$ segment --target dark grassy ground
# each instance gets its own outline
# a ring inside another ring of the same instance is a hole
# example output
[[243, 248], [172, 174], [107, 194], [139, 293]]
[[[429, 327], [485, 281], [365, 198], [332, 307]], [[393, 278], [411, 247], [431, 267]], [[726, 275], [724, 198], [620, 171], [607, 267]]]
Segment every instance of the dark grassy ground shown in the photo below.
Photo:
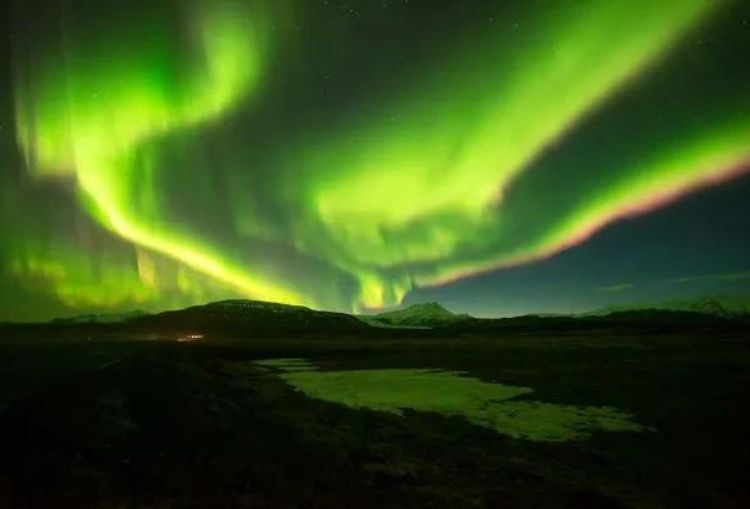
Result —
[[[147, 342], [0, 344], [0, 507], [113, 507], [527, 507], [750, 507], [750, 340], [731, 335], [630, 337], [591, 334], [574, 336], [395, 340], [284, 340], [187, 343]], [[258, 369], [250, 360], [276, 357], [305, 357], [327, 369], [440, 368], [465, 371], [484, 380], [535, 388], [534, 399], [575, 405], [611, 405], [634, 413], [639, 422], [658, 429], [650, 433], [601, 433], [584, 442], [538, 443], [512, 439], [458, 418], [414, 412], [401, 416], [353, 409], [304, 397], [270, 372]]]

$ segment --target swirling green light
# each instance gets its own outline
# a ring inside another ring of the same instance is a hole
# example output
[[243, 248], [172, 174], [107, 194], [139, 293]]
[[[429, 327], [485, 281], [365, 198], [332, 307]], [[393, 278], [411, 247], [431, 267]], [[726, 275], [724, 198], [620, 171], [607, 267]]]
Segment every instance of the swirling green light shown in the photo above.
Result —
[[[601, 176], [600, 187], [576, 190], [576, 199], [557, 210], [531, 214], [515, 200], [530, 178], [528, 198], [542, 201], [557, 191], [533, 179], [541, 160], [556, 149], [563, 152], [585, 119], [603, 113], [627, 86], [646, 77], [680, 42], [725, 4], [711, 0], [620, 0], [560, 1], [518, 8], [526, 16], [520, 28], [508, 23], [488, 26], [461, 36], [387, 85], [381, 94], [365, 97], [357, 110], [334, 114], [318, 112], [303, 124], [259, 141], [236, 135], [224, 151], [257, 153], [237, 163], [210, 160], [210, 167], [198, 169], [188, 155], [176, 162], [173, 153], [189, 145], [201, 145], [226, 117], [237, 112], [245, 129], [264, 121], [245, 105], [265, 100], [271, 111], [283, 111], [295, 88], [265, 91], [260, 83], [273, 72], [279, 84], [294, 59], [276, 61], [275, 46], [294, 46], [279, 29], [278, 2], [227, 0], [192, 0], [184, 4], [174, 25], [148, 26], [126, 40], [105, 37], [62, 40], [59, 51], [41, 52], [38, 66], [20, 64], [15, 86], [18, 142], [36, 178], [73, 177], [88, 213], [139, 252], [157, 253], [188, 269], [177, 289], [160, 286], [148, 271], [122, 291], [125, 300], [158, 299], [176, 291], [196, 301], [205, 295], [203, 277], [215, 283], [216, 289], [259, 299], [349, 309], [397, 304], [414, 286], [438, 284], [489, 269], [532, 261], [574, 245], [615, 219], [648, 210], [703, 185], [732, 175], [750, 159], [750, 103], [717, 115], [697, 128], [670, 127], [680, 134], [659, 145], [636, 147], [636, 157], [586, 169]], [[205, 201], [217, 205], [215, 214], [174, 206], [175, 199], [190, 201], [189, 187], [166, 175], [182, 171], [186, 180], [216, 174], [230, 182], [226, 195], [207, 187]], [[40, 259], [37, 249], [29, 252], [27, 263], [13, 261], [17, 273], [46, 273], [59, 295], [75, 295], [74, 284], [62, 282], [58, 263]], [[80, 284], [80, 294], [97, 295], [92, 286]], [[220, 222], [221, 236], [210, 229]]]
[[91, 55], [90, 50], [67, 53], [64, 64], [55, 62], [46, 75], [37, 82], [32, 93], [19, 87], [17, 110], [19, 141], [26, 153], [31, 167], [41, 174], [72, 172], [92, 211], [102, 223], [127, 240], [168, 255], [226, 284], [239, 288], [245, 293], [279, 301], [295, 301], [301, 298], [281, 286], [251, 275], [251, 268], [234, 266], [223, 261], [213, 250], [153, 224], [158, 215], [158, 202], [144, 203], [133, 200], [149, 184], [134, 178], [142, 175], [143, 155], [137, 152], [143, 143], [176, 130], [186, 129], [220, 116], [249, 94], [259, 82], [266, 43], [262, 4], [256, 2], [254, 10], [239, 1], [194, 1], [190, 14], [195, 40], [194, 55], [205, 57], [197, 62], [184, 62], [169, 54], [170, 41], [160, 33], [149, 34], [119, 55], [119, 47], [113, 43], [112, 54]]

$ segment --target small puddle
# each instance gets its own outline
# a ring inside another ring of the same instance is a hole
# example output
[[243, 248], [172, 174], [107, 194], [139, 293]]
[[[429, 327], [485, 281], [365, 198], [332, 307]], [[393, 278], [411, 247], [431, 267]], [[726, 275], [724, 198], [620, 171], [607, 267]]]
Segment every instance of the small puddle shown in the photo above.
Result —
[[304, 359], [296, 358], [280, 358], [278, 359], [268, 359], [255, 361], [255, 364], [266, 368], [273, 368], [281, 370], [285, 372], [300, 371], [313, 371], [318, 369], [318, 367], [312, 363]]
[[586, 439], [596, 431], [629, 432], [640, 432], [652, 429], [635, 422], [631, 414], [612, 407], [562, 405], [529, 400], [513, 401], [516, 397], [533, 393], [532, 388], [487, 382], [468, 376], [461, 372], [426, 369], [398, 369], [321, 371], [312, 363], [304, 359], [269, 359], [255, 362], [257, 365], [278, 370], [280, 377], [307, 396], [356, 408], [367, 409], [402, 415], [405, 410], [411, 410], [463, 417], [471, 422], [513, 437], [536, 441], [561, 441]]

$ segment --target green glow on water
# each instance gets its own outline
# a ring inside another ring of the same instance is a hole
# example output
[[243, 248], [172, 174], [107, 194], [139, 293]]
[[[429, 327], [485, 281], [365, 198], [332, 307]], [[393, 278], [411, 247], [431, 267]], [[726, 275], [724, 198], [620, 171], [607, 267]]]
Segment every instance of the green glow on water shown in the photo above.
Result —
[[587, 439], [596, 431], [621, 432], [640, 432], [650, 429], [635, 422], [631, 414], [609, 406], [579, 406], [555, 404], [516, 398], [534, 393], [532, 388], [485, 382], [456, 371], [439, 371], [428, 369], [397, 369], [318, 371], [315, 365], [302, 359], [271, 359], [257, 362], [261, 366], [279, 369], [282, 379], [309, 397], [340, 404], [357, 409], [365, 409], [401, 415], [410, 410], [436, 413], [448, 416], [460, 416], [473, 423], [519, 439], [552, 442]]

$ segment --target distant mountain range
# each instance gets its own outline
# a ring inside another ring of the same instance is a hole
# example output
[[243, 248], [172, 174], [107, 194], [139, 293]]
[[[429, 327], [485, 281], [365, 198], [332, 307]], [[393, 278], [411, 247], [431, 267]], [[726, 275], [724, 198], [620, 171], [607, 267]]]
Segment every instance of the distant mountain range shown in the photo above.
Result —
[[532, 315], [510, 318], [487, 319], [452, 313], [436, 302], [416, 304], [400, 309], [377, 314], [356, 316], [348, 314], [313, 310], [305, 307], [249, 300], [229, 300], [147, 315], [141, 311], [121, 314], [90, 315], [31, 324], [0, 324], [0, 340], [22, 341], [49, 340], [79, 341], [97, 339], [121, 340], [144, 339], [188, 340], [218, 338], [315, 338], [447, 337], [459, 335], [491, 335], [538, 333], [551, 334], [602, 331], [616, 333], [727, 331], [747, 331], [750, 327], [750, 316], [726, 309], [726, 301], [703, 300], [686, 302], [689, 309], [626, 309], [576, 316], [546, 316]]
[[700, 312], [659, 309], [638, 309], [640, 310], [620, 311], [602, 315], [572, 316], [547, 316], [529, 315], [510, 318], [485, 319], [471, 318], [445, 328], [446, 332], [484, 334], [519, 333], [547, 333], [601, 331], [638, 333], [683, 332], [691, 332], [713, 330], [727, 330], [747, 327], [750, 323], [746, 317], [728, 318]]
[[431, 328], [442, 327], [460, 322], [472, 317], [467, 314], [455, 314], [449, 311], [439, 304], [435, 302], [413, 304], [405, 308], [369, 315], [360, 315], [359, 318], [368, 323], [375, 326], [386, 327], [398, 327]]
[[750, 294], [721, 294], [719, 295], [704, 295], [687, 299], [672, 300], [653, 303], [631, 303], [605, 307], [583, 315], [585, 316], [601, 316], [619, 312], [649, 309], [694, 312], [708, 314], [728, 318], [750, 314]]
[[66, 318], [59, 318], [51, 320], [51, 323], [62, 324], [92, 324], [96, 323], [101, 324], [109, 324], [122, 323], [149, 315], [146, 311], [136, 310], [127, 312], [119, 313], [93, 314], [87, 314]]

